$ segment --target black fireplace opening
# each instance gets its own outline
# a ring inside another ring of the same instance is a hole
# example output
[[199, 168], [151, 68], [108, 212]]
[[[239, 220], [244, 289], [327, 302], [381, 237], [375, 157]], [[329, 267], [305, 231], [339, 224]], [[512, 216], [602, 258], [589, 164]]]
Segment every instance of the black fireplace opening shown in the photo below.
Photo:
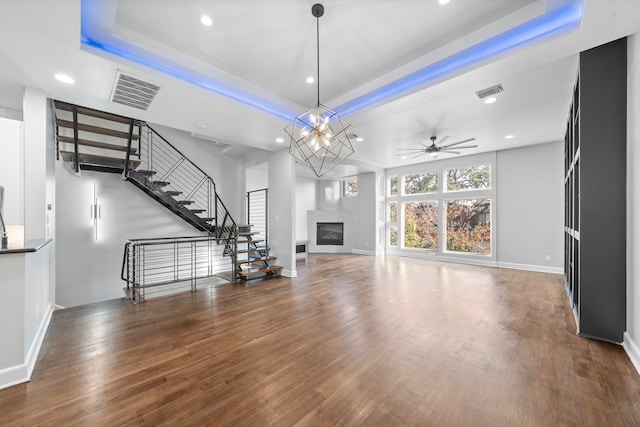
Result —
[[344, 224], [341, 222], [317, 222], [317, 245], [343, 245], [343, 232]]

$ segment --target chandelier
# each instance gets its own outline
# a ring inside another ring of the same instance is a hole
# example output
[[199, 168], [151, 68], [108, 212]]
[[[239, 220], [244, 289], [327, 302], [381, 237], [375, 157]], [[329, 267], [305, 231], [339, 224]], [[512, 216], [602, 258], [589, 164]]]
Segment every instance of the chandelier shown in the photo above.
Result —
[[320, 4], [313, 4], [312, 13], [316, 19], [317, 41], [317, 102], [315, 106], [298, 116], [284, 129], [290, 137], [289, 153], [298, 161], [308, 166], [319, 178], [348, 157], [354, 152], [347, 130], [350, 125], [342, 120], [336, 112], [326, 107], [320, 103], [319, 49], [319, 19], [324, 13], [324, 7]]

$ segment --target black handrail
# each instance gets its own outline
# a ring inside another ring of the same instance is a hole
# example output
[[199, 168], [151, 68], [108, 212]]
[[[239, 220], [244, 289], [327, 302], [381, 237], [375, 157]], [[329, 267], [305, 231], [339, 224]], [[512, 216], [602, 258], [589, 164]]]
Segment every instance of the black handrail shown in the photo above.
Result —
[[[168, 141], [152, 127], [147, 124], [146, 125], [147, 127], [153, 131], [153, 133], [159, 137], [168, 145], [182, 157], [183, 157], [188, 160], [188, 157], [187, 157], [179, 150], [172, 144]], [[194, 163], [189, 160], [191, 164], [203, 174], [207, 176], [209, 175], [205, 172], [199, 167]]]

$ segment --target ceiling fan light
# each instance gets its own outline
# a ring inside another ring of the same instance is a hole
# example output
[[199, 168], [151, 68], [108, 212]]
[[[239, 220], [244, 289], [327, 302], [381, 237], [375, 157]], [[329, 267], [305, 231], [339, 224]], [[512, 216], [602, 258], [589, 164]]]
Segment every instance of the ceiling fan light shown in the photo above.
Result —
[[430, 156], [433, 158], [437, 158], [438, 154], [437, 152], [433, 152], [429, 153], [429, 157]]

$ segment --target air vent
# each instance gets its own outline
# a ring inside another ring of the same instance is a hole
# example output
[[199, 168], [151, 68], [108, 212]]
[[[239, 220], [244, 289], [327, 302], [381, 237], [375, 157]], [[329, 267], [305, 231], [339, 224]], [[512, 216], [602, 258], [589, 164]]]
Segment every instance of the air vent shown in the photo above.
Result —
[[118, 70], [115, 83], [111, 95], [111, 101], [117, 103], [142, 110], [147, 111], [149, 107], [161, 89], [161, 86], [128, 75]]
[[504, 89], [501, 84], [499, 84], [476, 92], [475, 92], [480, 99], [483, 99], [487, 97], [495, 95], [504, 91]]

